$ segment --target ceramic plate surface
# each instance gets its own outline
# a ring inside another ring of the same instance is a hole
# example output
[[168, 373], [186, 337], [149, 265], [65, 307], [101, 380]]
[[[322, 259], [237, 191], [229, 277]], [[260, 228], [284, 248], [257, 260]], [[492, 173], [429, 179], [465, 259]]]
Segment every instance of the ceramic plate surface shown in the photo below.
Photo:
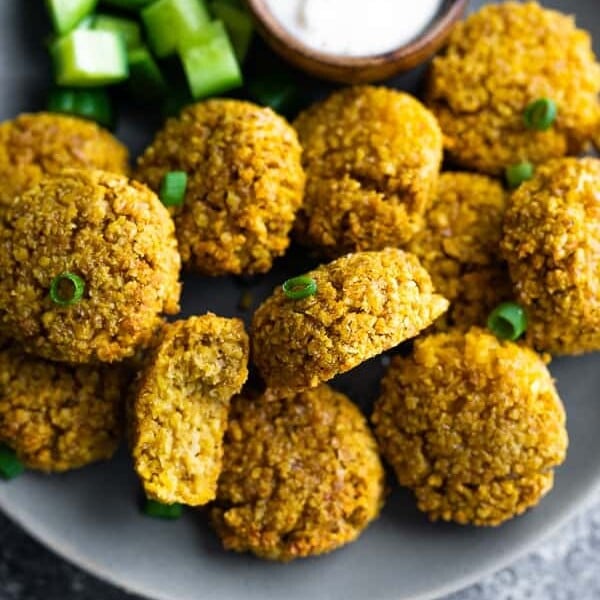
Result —
[[[322, 558], [302, 560], [284, 566], [222, 551], [202, 512], [190, 512], [180, 522], [161, 522], [142, 517], [137, 510], [139, 488], [124, 451], [111, 462], [57, 477], [29, 474], [9, 484], [0, 484], [0, 508], [38, 539], [76, 564], [121, 587], [156, 600], [398, 600], [430, 599], [457, 589], [508, 563], [581, 509], [600, 481], [600, 396], [600, 360], [597, 354], [579, 358], [556, 360], [551, 366], [567, 408], [571, 443], [568, 460], [558, 471], [554, 491], [533, 511], [497, 529], [489, 530], [430, 523], [415, 508], [410, 494], [397, 490], [389, 499], [381, 518], [367, 530], [357, 543]], [[0, 116], [3, 120], [24, 111], [41, 109], [49, 77], [49, 64], [41, 43], [47, 29], [41, 1], [3, 0], [0, 4]], [[236, 308], [244, 285], [251, 289], [257, 302], [289, 274], [305, 267], [302, 250], [292, 251], [293, 257], [280, 261], [268, 278], [242, 283], [227, 279], [187, 279], [183, 301], [184, 314], [197, 314], [209, 309], [226, 316], [245, 316]], [[382, 370], [377, 358], [335, 383], [369, 412]], [[119, 135], [136, 152], [148, 142], [160, 121], [156, 115], [125, 113]], [[576, 14], [579, 24], [596, 34], [596, 52], [600, 54], [600, 15], [596, 0], [558, 1], [544, 3]], [[422, 69], [396, 79], [393, 85], [415, 91]], [[327, 91], [322, 84], [313, 84], [316, 96]], [[472, 9], [483, 3], [472, 2]]]

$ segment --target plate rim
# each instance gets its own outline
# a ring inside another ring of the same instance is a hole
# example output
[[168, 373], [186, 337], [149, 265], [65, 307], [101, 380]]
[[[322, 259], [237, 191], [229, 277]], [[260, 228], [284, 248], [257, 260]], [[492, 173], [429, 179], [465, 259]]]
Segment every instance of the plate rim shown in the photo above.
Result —
[[[435, 600], [468, 588], [490, 575], [500, 571], [529, 553], [545, 540], [550, 538], [570, 521], [590, 507], [600, 490], [600, 478], [590, 482], [582, 495], [559, 515], [548, 528], [515, 545], [512, 550], [471, 573], [462, 576], [450, 583], [438, 586], [426, 592], [404, 597], [401, 600]], [[61, 542], [51, 531], [38, 526], [12, 506], [8, 508], [6, 500], [0, 497], [0, 511], [12, 522], [38, 543], [72, 565], [93, 576], [100, 581], [126, 593], [133, 594], [149, 600], [180, 600], [174, 596], [150, 591], [141, 581], [135, 580], [126, 583], [120, 578], [112, 574], [109, 569], [97, 563], [89, 555], [81, 556], [65, 542]], [[398, 600], [398, 596], [386, 596], [381, 596], [381, 600]]]

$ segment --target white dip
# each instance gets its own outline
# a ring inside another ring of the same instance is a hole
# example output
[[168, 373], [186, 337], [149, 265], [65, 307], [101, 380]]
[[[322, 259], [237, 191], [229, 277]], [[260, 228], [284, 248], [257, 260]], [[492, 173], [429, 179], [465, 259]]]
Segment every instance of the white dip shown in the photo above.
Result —
[[414, 39], [423, 32], [439, 11], [443, 0], [264, 0], [273, 15], [285, 29], [300, 41], [316, 50], [335, 55], [356, 56], [370, 56], [389, 52]]

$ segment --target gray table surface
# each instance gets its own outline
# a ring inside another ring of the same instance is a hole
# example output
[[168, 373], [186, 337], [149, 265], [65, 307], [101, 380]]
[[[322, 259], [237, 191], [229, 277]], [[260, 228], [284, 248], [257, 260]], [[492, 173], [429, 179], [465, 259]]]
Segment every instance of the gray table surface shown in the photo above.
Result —
[[[594, 504], [552, 537], [545, 541], [530, 554], [507, 568], [483, 580], [478, 584], [444, 599], [445, 600], [600, 600], [600, 495], [599, 491]], [[131, 600], [136, 598], [99, 581], [67, 563], [38, 544], [0, 514], [0, 600]]]

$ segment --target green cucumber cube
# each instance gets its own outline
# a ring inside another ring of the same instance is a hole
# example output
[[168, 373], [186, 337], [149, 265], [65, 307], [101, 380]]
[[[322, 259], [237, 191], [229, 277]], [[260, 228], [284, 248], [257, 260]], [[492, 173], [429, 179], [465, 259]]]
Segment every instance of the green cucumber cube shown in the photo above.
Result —
[[93, 21], [92, 29], [102, 31], [106, 31], [118, 33], [123, 37], [128, 50], [140, 46], [142, 42], [141, 29], [138, 23], [130, 19], [102, 14], [98, 14]]
[[128, 56], [130, 75], [128, 86], [131, 93], [135, 98], [142, 102], [153, 99], [165, 95], [167, 90], [166, 82], [154, 58], [146, 47], [142, 46], [128, 51]]
[[88, 87], [107, 85], [125, 80], [128, 76], [128, 68], [126, 47], [121, 35], [113, 32], [78, 29], [56, 40], [50, 49], [54, 64], [56, 83], [61, 86]]
[[243, 8], [239, 8], [227, 1], [223, 0], [216, 0], [210, 4], [213, 15], [224, 23], [239, 62], [243, 62], [247, 54], [253, 35], [253, 22], [248, 12]]
[[190, 90], [194, 99], [199, 99], [223, 93], [242, 85], [242, 75], [232, 46], [222, 22], [214, 21], [207, 25], [192, 38], [181, 43], [179, 51]]
[[55, 31], [61, 35], [67, 33], [73, 29], [88, 15], [94, 11], [97, 0], [46, 0], [46, 5], [52, 19]]
[[141, 16], [146, 28], [148, 41], [151, 48], [158, 57], [164, 57], [176, 52], [181, 41], [191, 37], [210, 21], [210, 16], [203, 0], [158, 0], [143, 10]]

